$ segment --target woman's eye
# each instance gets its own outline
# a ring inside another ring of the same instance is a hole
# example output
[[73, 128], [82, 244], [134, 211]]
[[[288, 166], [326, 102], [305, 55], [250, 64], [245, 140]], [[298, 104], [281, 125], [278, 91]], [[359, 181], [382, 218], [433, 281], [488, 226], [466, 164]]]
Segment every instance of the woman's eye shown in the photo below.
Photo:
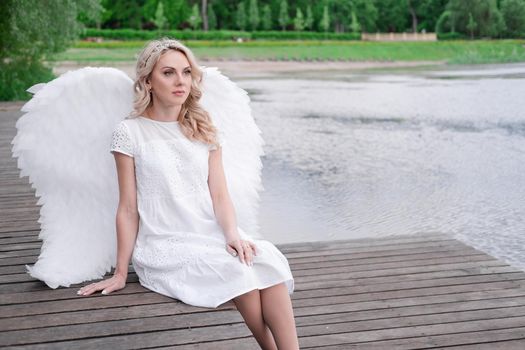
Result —
[[185, 71], [186, 74], [191, 74], [191, 71], [187, 70], [189, 71]]
[[166, 71], [168, 72], [164, 72], [164, 75], [168, 75], [173, 73], [170, 71]]

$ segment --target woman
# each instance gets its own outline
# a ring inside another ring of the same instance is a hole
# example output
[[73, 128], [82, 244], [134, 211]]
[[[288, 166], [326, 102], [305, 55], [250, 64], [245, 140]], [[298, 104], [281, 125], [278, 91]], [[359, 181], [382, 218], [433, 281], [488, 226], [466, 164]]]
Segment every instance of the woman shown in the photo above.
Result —
[[202, 74], [191, 51], [176, 40], [164, 39], [150, 42], [139, 55], [136, 68], [134, 116], [120, 122], [114, 132], [111, 147], [116, 162], [120, 195], [116, 219], [118, 243], [117, 264], [114, 274], [111, 278], [82, 287], [77, 294], [87, 296], [101, 290], [104, 295], [125, 287], [130, 258], [142, 285], [156, 292], [173, 297], [192, 305], [206, 307], [215, 307], [229, 300], [233, 301], [262, 349], [299, 349], [290, 295], [293, 291], [293, 279], [287, 260], [272, 243], [264, 240], [251, 240], [237, 225], [234, 208], [228, 192], [222, 162], [222, 140], [206, 111], [198, 104], [201, 94], [199, 86]]

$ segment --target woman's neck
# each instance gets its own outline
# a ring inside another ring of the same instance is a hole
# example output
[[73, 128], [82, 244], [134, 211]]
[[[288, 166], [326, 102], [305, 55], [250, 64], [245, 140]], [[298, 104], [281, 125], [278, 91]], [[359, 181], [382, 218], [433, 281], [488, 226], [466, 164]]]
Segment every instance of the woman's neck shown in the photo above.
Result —
[[161, 121], [177, 121], [180, 113], [182, 105], [168, 106], [161, 106], [153, 104], [153, 105], [146, 109], [144, 113], [144, 116], [154, 120]]

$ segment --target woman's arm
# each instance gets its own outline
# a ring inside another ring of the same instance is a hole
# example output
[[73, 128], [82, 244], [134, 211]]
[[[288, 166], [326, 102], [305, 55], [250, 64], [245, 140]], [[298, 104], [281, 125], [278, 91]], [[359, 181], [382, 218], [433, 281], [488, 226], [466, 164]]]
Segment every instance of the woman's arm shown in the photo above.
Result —
[[251, 265], [252, 261], [251, 249], [255, 252], [255, 245], [251, 242], [243, 242], [238, 231], [236, 216], [234, 207], [228, 191], [222, 160], [222, 147], [219, 146], [217, 149], [209, 152], [209, 165], [208, 184], [213, 205], [215, 216], [224, 233], [227, 244], [227, 250], [231, 253], [237, 253], [241, 261]]
[[136, 237], [138, 232], [139, 218], [137, 203], [137, 194], [134, 162], [133, 158], [123, 154], [116, 152], [114, 154], [117, 168], [119, 188], [119, 203], [116, 216], [117, 240], [117, 261], [115, 273], [127, 277], [129, 264], [135, 243]]
[[101, 289], [103, 294], [107, 294], [113, 291], [124, 288], [127, 277], [129, 264], [138, 231], [139, 219], [137, 204], [137, 195], [134, 165], [134, 159], [131, 157], [118, 152], [114, 152], [118, 176], [119, 192], [119, 203], [116, 216], [117, 242], [117, 259], [116, 268], [113, 277], [102, 281], [85, 286], [76, 293], [82, 295], [89, 295]]
[[208, 184], [213, 204], [214, 213], [220, 226], [222, 227], [226, 240], [229, 241], [241, 238], [237, 228], [237, 222], [234, 207], [229, 194], [228, 190], [222, 162], [222, 146], [217, 149], [209, 152], [209, 167]]

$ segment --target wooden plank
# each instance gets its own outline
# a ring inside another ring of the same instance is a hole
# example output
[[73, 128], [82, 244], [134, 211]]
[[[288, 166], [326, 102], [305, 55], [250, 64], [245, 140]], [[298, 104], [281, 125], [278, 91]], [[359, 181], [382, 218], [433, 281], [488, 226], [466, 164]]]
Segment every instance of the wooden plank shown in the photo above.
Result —
[[[518, 334], [522, 334], [525, 317], [514, 317], [510, 318], [500, 319], [496, 322], [493, 320], [475, 320], [467, 322], [455, 322], [431, 325], [415, 326], [357, 331], [348, 332], [348, 327], [343, 329], [344, 333], [336, 333], [301, 337], [300, 342], [301, 348], [324, 347], [329, 345], [342, 344], [348, 345], [354, 343], [359, 346], [364, 345], [358, 343], [375, 342], [397, 339], [397, 344], [401, 343], [408, 344], [414, 348], [431, 344], [435, 347], [441, 346], [454, 345], [458, 344], [457, 341], [451, 342], [452, 335], [456, 333], [461, 333], [460, 342], [459, 344], [480, 342], [479, 333], [488, 332], [497, 330], [501, 331], [505, 331], [511, 328], [517, 328], [521, 330]], [[426, 335], [424, 343], [419, 343], [414, 339], [414, 335]], [[515, 334], [511, 339], [517, 339]], [[427, 338], [431, 337], [431, 343]], [[503, 339], [510, 339], [507, 336]], [[523, 337], [523, 335], [516, 336]]]
[[[337, 349], [360, 350], [381, 350], [385, 349], [394, 350], [423, 349], [442, 349], [451, 345], [474, 345], [486, 343], [493, 343], [500, 342], [500, 346], [504, 346], [504, 342], [511, 340], [517, 340], [522, 341], [525, 336], [525, 327], [516, 327], [505, 329], [489, 329], [480, 331], [460, 332], [450, 334], [424, 335], [385, 340], [358, 342], [349, 341], [350, 337], [346, 337], [344, 333], [331, 336], [323, 336], [328, 342], [321, 341], [321, 337], [317, 338], [317, 342], [328, 343], [337, 343], [336, 345], [330, 346], [322, 346], [322, 349], [333, 350]], [[319, 348], [319, 345], [312, 345], [311, 339], [300, 338], [300, 343], [301, 349], [306, 349]]]
[[[133, 334], [145, 332], [153, 332], [185, 328], [206, 327], [213, 332], [215, 326], [228, 325], [236, 323], [243, 324], [243, 319], [235, 310], [219, 312], [205, 312], [194, 315], [192, 314], [174, 315], [141, 319], [122, 320], [89, 324], [60, 326], [56, 327], [43, 327], [39, 329], [3, 332], [0, 341], [0, 346], [28, 344], [55, 341], [73, 340], [79, 338], [93, 338], [125, 334]], [[463, 312], [454, 312], [425, 315], [409, 316], [399, 319], [386, 318], [370, 320], [350, 321], [343, 317], [327, 322], [318, 319], [308, 318], [298, 318], [296, 324], [301, 337], [338, 332], [346, 332], [349, 328], [354, 332], [358, 331], [381, 330], [393, 328], [424, 326], [443, 324], [455, 324], [459, 326], [466, 322], [507, 319], [525, 319], [525, 306], [514, 308], [503, 308], [487, 310], [478, 310]]]
[[[478, 310], [488, 310], [507, 308], [519, 308], [525, 306], [525, 297], [462, 301], [426, 305], [422, 307], [418, 305], [401, 306], [384, 309], [376, 309], [354, 310], [355, 305], [349, 304], [341, 304], [331, 307], [318, 306], [295, 308], [296, 323], [301, 324], [303, 318], [309, 320], [314, 324], [330, 323], [339, 320], [354, 321], [393, 318], [394, 319], [409, 316]], [[193, 310], [186, 309], [184, 304], [171, 302], [146, 305], [134, 305], [127, 307], [112, 308], [110, 313], [103, 309], [78, 311], [63, 313], [51, 313], [39, 315], [24, 316], [0, 319], [0, 329], [7, 331], [76, 324], [91, 324], [96, 322], [117, 320], [147, 318], [159, 316], [165, 316], [197, 312]], [[202, 309], [201, 312], [207, 312], [207, 309]]]

